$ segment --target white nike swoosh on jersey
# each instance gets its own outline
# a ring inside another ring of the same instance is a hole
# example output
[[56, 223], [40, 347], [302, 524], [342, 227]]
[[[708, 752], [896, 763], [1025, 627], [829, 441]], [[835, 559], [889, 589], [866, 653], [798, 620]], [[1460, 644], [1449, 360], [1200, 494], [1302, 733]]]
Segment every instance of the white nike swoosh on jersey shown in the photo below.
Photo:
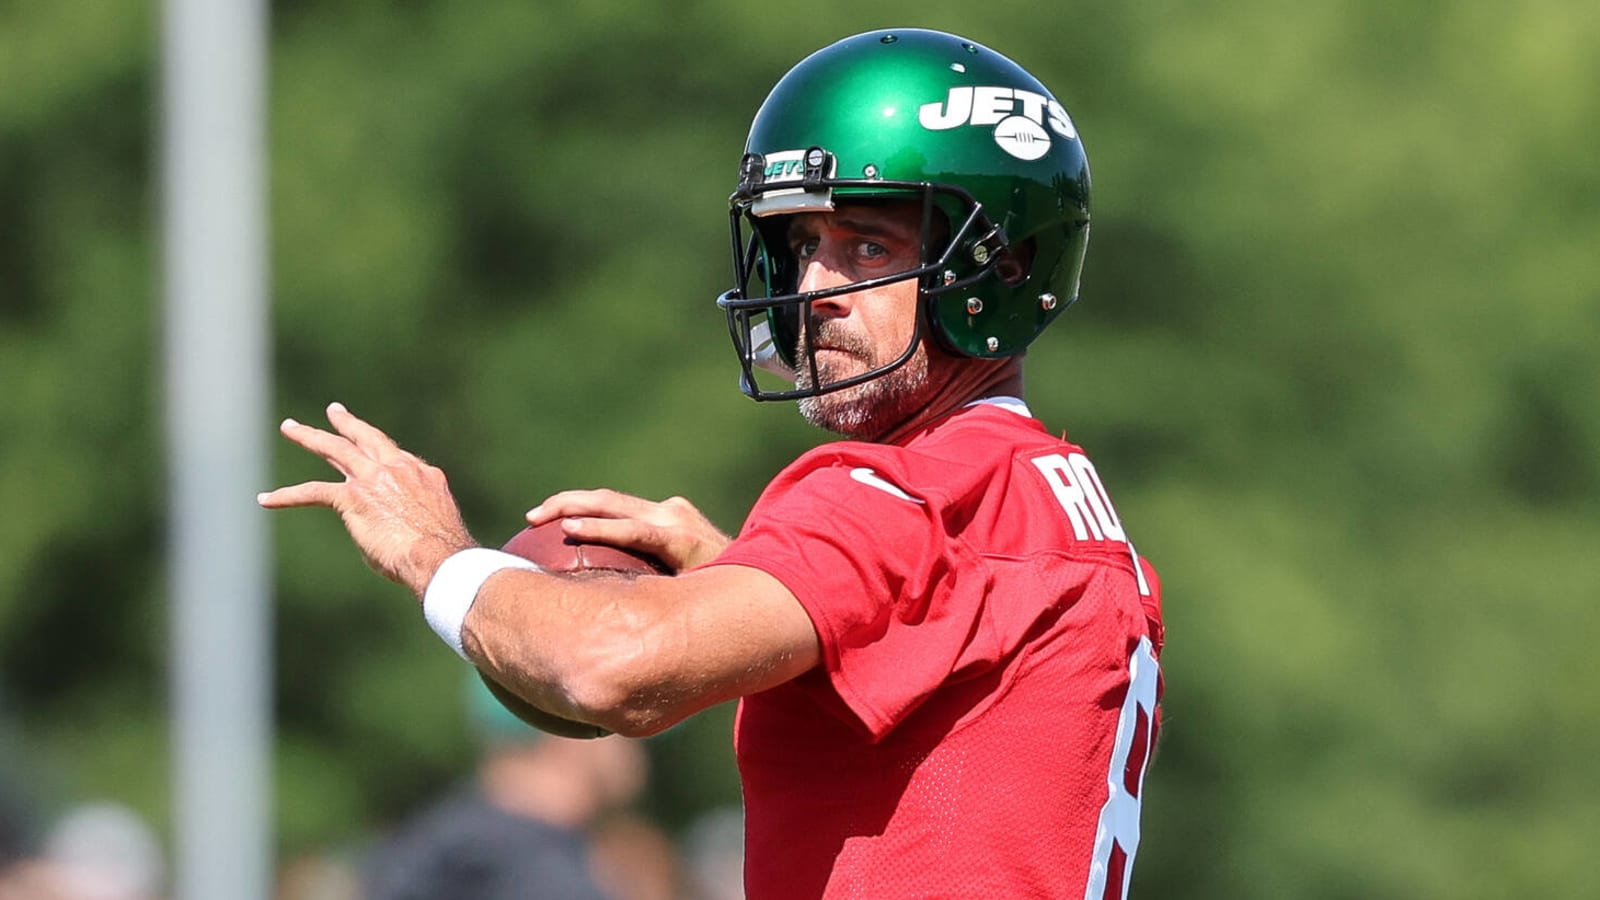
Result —
[[900, 499], [919, 504], [926, 502], [910, 495], [902, 489], [879, 476], [871, 467], [858, 467], [851, 470], [850, 477], [854, 480], [865, 485], [881, 490]]

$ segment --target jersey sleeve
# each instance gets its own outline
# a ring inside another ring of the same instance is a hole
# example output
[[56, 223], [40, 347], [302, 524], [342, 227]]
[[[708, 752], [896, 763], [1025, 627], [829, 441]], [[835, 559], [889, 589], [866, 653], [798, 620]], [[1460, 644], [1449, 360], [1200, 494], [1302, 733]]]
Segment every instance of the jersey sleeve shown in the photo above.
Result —
[[809, 614], [820, 640], [827, 684], [874, 740], [885, 735], [958, 670], [993, 660], [999, 655], [985, 615], [987, 574], [984, 561], [951, 534], [946, 503], [937, 495], [920, 493], [907, 474], [871, 457], [802, 459], [772, 483], [754, 508], [739, 537], [715, 562], [756, 567], [774, 576], [792, 592]]

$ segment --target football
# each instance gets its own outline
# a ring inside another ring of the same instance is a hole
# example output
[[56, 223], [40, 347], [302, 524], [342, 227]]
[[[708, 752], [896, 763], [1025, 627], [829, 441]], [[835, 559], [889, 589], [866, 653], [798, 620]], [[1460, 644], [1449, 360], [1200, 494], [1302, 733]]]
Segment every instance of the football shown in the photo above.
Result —
[[559, 573], [577, 573], [597, 570], [616, 573], [652, 574], [668, 574], [663, 564], [648, 555], [609, 545], [577, 542], [562, 531], [559, 519], [541, 525], [524, 528], [503, 545], [502, 550], [535, 562], [547, 571]]
[[[607, 545], [577, 542], [564, 534], [558, 519], [538, 526], [527, 527], [512, 537], [501, 549], [534, 562], [549, 572], [579, 576], [585, 573], [668, 574], [663, 564], [648, 555]], [[571, 738], [594, 739], [611, 733], [594, 725], [560, 717], [534, 706], [479, 671], [479, 676], [492, 695], [509, 711], [526, 724], [551, 734]]]

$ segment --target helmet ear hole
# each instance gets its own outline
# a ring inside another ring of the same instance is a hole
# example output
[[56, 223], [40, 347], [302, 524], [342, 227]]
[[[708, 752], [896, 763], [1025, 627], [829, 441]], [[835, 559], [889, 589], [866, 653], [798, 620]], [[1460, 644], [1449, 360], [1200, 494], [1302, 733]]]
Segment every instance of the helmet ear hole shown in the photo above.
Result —
[[756, 269], [770, 296], [791, 293], [797, 283], [795, 266], [793, 256], [787, 245], [787, 216], [772, 216], [757, 222], [756, 226], [762, 250], [757, 256]]
[[999, 254], [996, 260], [994, 270], [998, 278], [1009, 287], [1016, 287], [1028, 278], [1036, 251], [1036, 242], [1030, 237], [1029, 239], [1006, 249]]

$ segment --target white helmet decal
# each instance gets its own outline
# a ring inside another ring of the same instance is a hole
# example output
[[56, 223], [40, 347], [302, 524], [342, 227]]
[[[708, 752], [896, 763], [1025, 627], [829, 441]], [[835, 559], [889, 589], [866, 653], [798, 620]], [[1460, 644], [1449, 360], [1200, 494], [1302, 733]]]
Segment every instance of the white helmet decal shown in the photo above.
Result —
[[1040, 124], [1023, 116], [1015, 115], [1002, 120], [997, 126], [994, 133], [994, 139], [1001, 149], [1014, 156], [1028, 161], [1037, 160], [1049, 152], [1051, 141], [1049, 135]]
[[951, 88], [945, 101], [922, 104], [918, 111], [918, 122], [926, 129], [936, 131], [952, 129], [966, 125], [980, 127], [995, 126], [995, 141], [1002, 150], [1017, 158], [1030, 161], [1042, 158], [1051, 150], [1051, 136], [1044, 126], [1066, 139], [1076, 139], [1077, 132], [1065, 109], [1056, 101], [1038, 92], [1017, 88], [987, 86], [977, 87], [964, 86]]

